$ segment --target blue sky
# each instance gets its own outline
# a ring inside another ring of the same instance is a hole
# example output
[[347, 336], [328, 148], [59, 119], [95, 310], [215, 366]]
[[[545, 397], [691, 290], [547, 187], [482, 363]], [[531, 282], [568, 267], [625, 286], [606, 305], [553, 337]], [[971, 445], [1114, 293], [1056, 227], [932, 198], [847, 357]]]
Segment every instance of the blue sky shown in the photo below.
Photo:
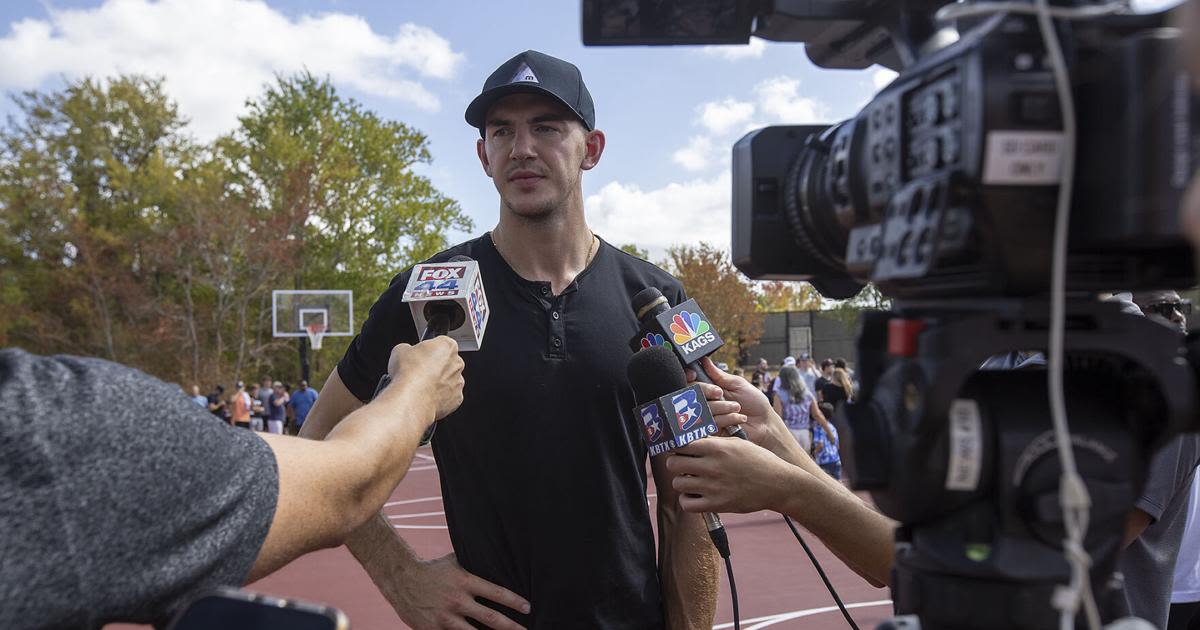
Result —
[[[578, 0], [512, 0], [508, 2], [320, 0], [166, 0], [20, 1], [0, 5], [0, 91], [60, 88], [64, 79], [132, 72], [162, 76], [201, 140], [232, 129], [245, 99], [255, 96], [274, 74], [308, 69], [331, 78], [338, 89], [383, 116], [408, 123], [428, 135], [434, 163], [422, 169], [444, 193], [458, 200], [477, 226], [472, 234], [453, 234], [454, 241], [479, 234], [496, 224], [498, 197], [474, 155], [477, 132], [464, 123], [463, 110], [493, 69], [511, 56], [530, 47], [569, 60], [580, 67], [596, 103], [597, 127], [606, 132], [608, 145], [600, 165], [583, 177], [588, 221], [598, 234], [617, 244], [632, 242], [650, 250], [654, 260], [672, 243], [704, 241], [727, 247], [729, 218], [728, 146], [749, 129], [767, 124], [833, 122], [853, 115], [893, 74], [886, 70], [842, 71], [817, 69], [807, 59], [801, 45], [757, 41], [749, 47], [583, 47], [580, 38], [580, 9]], [[14, 111], [6, 100], [0, 114]]]

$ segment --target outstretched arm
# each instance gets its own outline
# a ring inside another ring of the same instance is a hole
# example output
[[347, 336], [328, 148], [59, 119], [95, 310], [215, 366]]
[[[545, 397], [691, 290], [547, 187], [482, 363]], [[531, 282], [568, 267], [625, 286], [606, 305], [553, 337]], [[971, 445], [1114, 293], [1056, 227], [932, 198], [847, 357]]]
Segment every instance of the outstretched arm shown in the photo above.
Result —
[[718, 425], [741, 423], [752, 443], [735, 439], [715, 437], [697, 441], [673, 452], [691, 457], [671, 456], [667, 463], [675, 490], [686, 495], [679, 501], [688, 512], [746, 512], [769, 509], [788, 515], [814, 534], [849, 566], [874, 585], [888, 584], [894, 559], [893, 544], [894, 522], [876, 511], [839, 482], [826, 475], [799, 445], [767, 402], [766, 397], [744, 379], [720, 371], [707, 358], [703, 365], [715, 385], [723, 390], [725, 399], [740, 403], [739, 413], [717, 415]]
[[[377, 511], [346, 538], [346, 545], [403, 621], [414, 628], [468, 627], [468, 617], [496, 630], [513, 630], [521, 627], [498, 612], [479, 603], [476, 598], [489, 600], [523, 612], [529, 612], [529, 603], [514, 593], [471, 574], [460, 567], [453, 554], [427, 561], [422, 559], [395, 531], [386, 517]], [[362, 404], [348, 389], [335, 369], [324, 384], [300, 432], [300, 436], [312, 440], [333, 439], [334, 427]], [[405, 460], [405, 468], [412, 457], [411, 452]], [[395, 381], [385, 392], [396, 387]]]
[[250, 581], [266, 575], [301, 555], [316, 549], [342, 544], [352, 532], [377, 513], [407, 471], [421, 436], [429, 424], [456, 408], [462, 402], [462, 362], [457, 353], [457, 345], [450, 339], [438, 339], [412, 346], [401, 344], [393, 350], [388, 368], [397, 380], [370, 404], [349, 415], [323, 442], [270, 434], [259, 434], [273, 450], [279, 473], [279, 492], [274, 518], [252, 570]]

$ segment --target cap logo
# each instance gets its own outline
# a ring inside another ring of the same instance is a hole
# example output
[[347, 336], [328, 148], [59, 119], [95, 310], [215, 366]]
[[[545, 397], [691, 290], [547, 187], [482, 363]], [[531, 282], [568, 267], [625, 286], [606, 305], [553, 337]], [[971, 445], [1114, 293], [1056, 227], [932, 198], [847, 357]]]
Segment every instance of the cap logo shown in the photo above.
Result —
[[522, 62], [518, 69], [509, 82], [509, 83], [524, 82], [541, 83], [526, 62]]

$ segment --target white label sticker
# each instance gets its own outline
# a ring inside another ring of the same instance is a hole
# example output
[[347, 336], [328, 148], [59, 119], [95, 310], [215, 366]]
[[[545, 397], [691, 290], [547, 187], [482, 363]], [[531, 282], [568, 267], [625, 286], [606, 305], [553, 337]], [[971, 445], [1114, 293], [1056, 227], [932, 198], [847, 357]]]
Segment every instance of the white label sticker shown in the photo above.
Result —
[[1053, 185], [1059, 183], [1062, 156], [1063, 134], [1057, 131], [993, 131], [988, 134], [982, 183], [990, 185]]
[[949, 446], [949, 463], [945, 487], [949, 490], [971, 491], [977, 489], [981, 470], [983, 453], [981, 418], [976, 401], [969, 399], [956, 399], [952, 402], [949, 412], [950, 437]]

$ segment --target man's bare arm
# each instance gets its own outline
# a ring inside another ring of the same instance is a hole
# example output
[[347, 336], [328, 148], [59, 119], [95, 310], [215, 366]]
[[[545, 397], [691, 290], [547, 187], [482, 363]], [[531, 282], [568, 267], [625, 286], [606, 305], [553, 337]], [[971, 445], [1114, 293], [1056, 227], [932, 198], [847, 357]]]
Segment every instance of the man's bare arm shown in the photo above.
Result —
[[714, 620], [719, 572], [718, 557], [701, 516], [684, 512], [678, 502], [678, 493], [671, 487], [670, 478], [661, 457], [650, 459], [657, 495], [658, 546], [663, 606], [668, 629], [711, 628]]
[[[497, 630], [513, 630], [521, 627], [494, 610], [477, 603], [477, 597], [496, 602], [513, 609], [528, 612], [530, 604], [518, 595], [466, 572], [457, 563], [453, 555], [428, 561], [423, 560], [394, 530], [385, 515], [376, 513], [346, 537], [344, 542], [403, 621], [416, 628], [439, 627], [465, 627], [465, 618], [471, 618]], [[335, 368], [325, 383], [300, 433], [301, 437], [317, 440], [324, 439], [344, 417], [362, 404], [346, 387]]]
[[393, 350], [389, 370], [415, 376], [400, 378], [372, 404], [354, 411], [321, 442], [269, 434], [260, 434], [275, 454], [279, 477], [279, 491], [273, 520], [251, 573], [251, 580], [266, 575], [302, 554], [315, 549], [337, 545], [381, 507], [407, 471], [420, 437], [429, 424], [456, 408], [462, 402], [462, 364], [453, 341], [437, 340], [415, 347], [402, 345]]

